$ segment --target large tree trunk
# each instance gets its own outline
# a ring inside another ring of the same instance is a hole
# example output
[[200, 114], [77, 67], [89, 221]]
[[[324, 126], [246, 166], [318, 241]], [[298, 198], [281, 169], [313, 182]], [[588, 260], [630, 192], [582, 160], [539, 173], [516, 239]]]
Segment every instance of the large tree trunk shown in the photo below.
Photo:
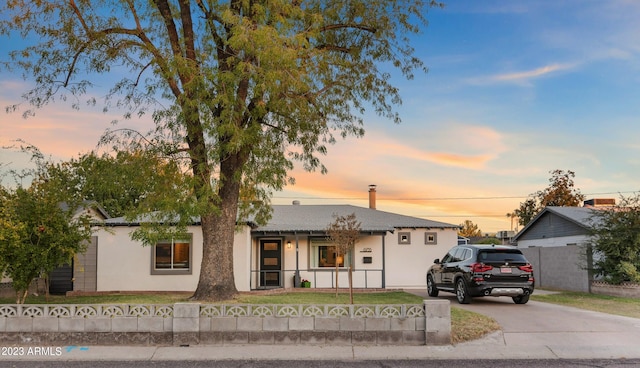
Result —
[[211, 213], [203, 215], [201, 220], [203, 237], [203, 257], [198, 285], [192, 299], [199, 300], [219, 301], [231, 299], [237, 292], [234, 275], [233, 248], [237, 216], [240, 187], [239, 175], [243, 161], [241, 155], [236, 153], [229, 156], [222, 162], [221, 167], [219, 193], [219, 200], [216, 211], [213, 205]]

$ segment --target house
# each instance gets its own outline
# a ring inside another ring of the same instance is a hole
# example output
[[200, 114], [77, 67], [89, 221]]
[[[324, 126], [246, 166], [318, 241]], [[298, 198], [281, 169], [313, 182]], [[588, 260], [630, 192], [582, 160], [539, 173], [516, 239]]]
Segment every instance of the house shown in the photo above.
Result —
[[[77, 287], [84, 289], [84, 281], [95, 284], [95, 270], [90, 267], [95, 267], [95, 263], [85, 262], [85, 258], [94, 256], [95, 246], [97, 239], [94, 235], [88, 244], [88, 249], [84, 254], [76, 255], [73, 262], [59, 266], [50, 273], [48, 282], [49, 292], [53, 294], [63, 294]], [[101, 222], [110, 217], [104, 208], [94, 201], [86, 201], [74, 210], [73, 218], [76, 219], [82, 216], [88, 216], [94, 221]], [[11, 278], [5, 276], [0, 274], [0, 297], [14, 297], [16, 293], [14, 292]], [[29, 290], [30, 294], [44, 294], [46, 291], [46, 284], [44, 278], [38, 278], [31, 283]], [[59, 207], [66, 211], [70, 209], [67, 203], [61, 203]], [[88, 280], [81, 278], [74, 279], [74, 275], [87, 276]], [[89, 268], [85, 269], [85, 264], [87, 264]]]
[[550, 206], [545, 208], [536, 216], [517, 234], [512, 238], [512, 242], [517, 244], [518, 248], [539, 247], [552, 247], [582, 244], [589, 239], [589, 231], [591, 227], [591, 216], [594, 210], [592, 207], [568, 207]]
[[[274, 205], [271, 221], [262, 227], [251, 222], [240, 224], [234, 240], [234, 273], [237, 289], [241, 291], [270, 288], [289, 288], [294, 286], [294, 275], [309, 281], [314, 288], [335, 288], [336, 261], [339, 268], [339, 287], [348, 287], [347, 266], [353, 265], [353, 287], [358, 288], [426, 288], [425, 274], [433, 259], [442, 257], [451, 247], [457, 244], [459, 226], [377, 210], [375, 206], [375, 186], [369, 190], [370, 208], [347, 205], [303, 205], [296, 201], [289, 205]], [[194, 291], [197, 285], [202, 257], [202, 234], [197, 220], [188, 229], [190, 236], [185, 239], [168, 239], [146, 248], [130, 238], [130, 234], [139, 224], [127, 222], [122, 217], [104, 220], [104, 225], [96, 233], [96, 240], [86, 252], [96, 255], [76, 260], [82, 267], [76, 269], [74, 291]], [[348, 215], [353, 213], [361, 224], [361, 236], [353, 251], [344, 257], [338, 256], [327, 238], [325, 228], [334, 220], [334, 215]], [[78, 280], [93, 278], [95, 283], [78, 284]]]
[[585, 207], [568, 207], [550, 206], [545, 208], [537, 215], [519, 232], [513, 237], [512, 242], [521, 249], [534, 268], [534, 275], [536, 279], [536, 286], [548, 288], [572, 291], [589, 292], [591, 288], [591, 282], [593, 278], [590, 271], [592, 260], [585, 247], [590, 238], [590, 230], [593, 224], [592, 214], [601, 205], [611, 205], [610, 200], [597, 200], [585, 201]]

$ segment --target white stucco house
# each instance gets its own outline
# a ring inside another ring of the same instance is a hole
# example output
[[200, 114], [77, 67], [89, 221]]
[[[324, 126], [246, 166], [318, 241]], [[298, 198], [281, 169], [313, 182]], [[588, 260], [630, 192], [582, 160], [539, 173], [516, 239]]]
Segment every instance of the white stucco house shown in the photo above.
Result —
[[[274, 205], [272, 217], [268, 224], [261, 226], [248, 222], [240, 225], [234, 241], [234, 264], [236, 287], [241, 291], [271, 288], [289, 288], [294, 286], [294, 274], [298, 273], [300, 278], [311, 282], [311, 288], [332, 288], [335, 283], [335, 263], [339, 263], [339, 287], [348, 287], [347, 266], [353, 265], [354, 275], [353, 284], [355, 288], [421, 288], [426, 286], [425, 273], [435, 258], [440, 258], [452, 247], [456, 245], [459, 226], [451, 224], [386, 212], [375, 209], [375, 190], [368, 208], [349, 205], [303, 205], [296, 201], [290, 205]], [[95, 234], [94, 241], [85, 254], [77, 256], [74, 266], [74, 291], [194, 291], [198, 281], [202, 256], [202, 234], [198, 221], [189, 227], [188, 239], [168, 239], [153, 246], [145, 247], [130, 238], [130, 234], [139, 224], [128, 222], [121, 218], [109, 218]], [[343, 257], [336, 257], [333, 247], [327, 240], [325, 229], [335, 216], [352, 214], [361, 222], [361, 236], [353, 252]]]

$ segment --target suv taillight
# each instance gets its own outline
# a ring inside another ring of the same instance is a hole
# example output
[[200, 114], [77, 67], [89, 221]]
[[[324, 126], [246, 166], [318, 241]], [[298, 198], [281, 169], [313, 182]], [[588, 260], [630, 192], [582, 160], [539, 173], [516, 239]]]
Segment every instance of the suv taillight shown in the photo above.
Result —
[[484, 264], [482, 263], [474, 263], [469, 267], [471, 268], [471, 272], [476, 273], [481, 273], [489, 271], [493, 269], [493, 266]]
[[517, 267], [524, 272], [533, 273], [533, 268], [531, 264], [527, 264], [525, 265]]

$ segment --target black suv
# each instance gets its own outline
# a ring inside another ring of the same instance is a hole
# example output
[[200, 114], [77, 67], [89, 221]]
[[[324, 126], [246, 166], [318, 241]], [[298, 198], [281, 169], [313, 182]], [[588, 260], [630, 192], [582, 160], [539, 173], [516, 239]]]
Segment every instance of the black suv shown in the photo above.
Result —
[[510, 246], [488, 245], [470, 245], [466, 244], [456, 246], [449, 251], [442, 260], [436, 259], [427, 274], [427, 291], [429, 296], [436, 297], [441, 291], [455, 292], [458, 302], [462, 304], [467, 304], [471, 302], [471, 297], [482, 296], [511, 296], [515, 304], [526, 304], [534, 290], [534, 283], [533, 268], [519, 249]]

